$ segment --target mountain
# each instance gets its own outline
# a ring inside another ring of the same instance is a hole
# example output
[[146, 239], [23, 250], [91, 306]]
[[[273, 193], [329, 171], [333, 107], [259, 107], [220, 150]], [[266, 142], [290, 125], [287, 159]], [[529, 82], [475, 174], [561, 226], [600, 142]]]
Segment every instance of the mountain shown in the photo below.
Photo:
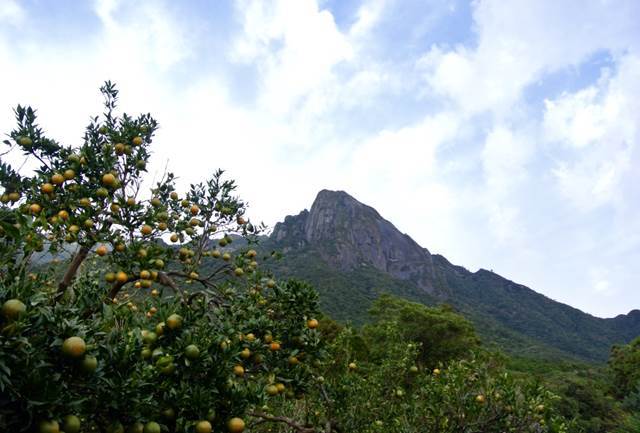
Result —
[[609, 319], [598, 318], [544, 296], [530, 289], [484, 269], [474, 272], [453, 264], [441, 255], [433, 254], [397, 229], [374, 209], [358, 201], [345, 192], [324, 190], [318, 194], [310, 209], [286, 218], [275, 226], [270, 238], [264, 242], [268, 248], [282, 251], [283, 257], [275, 266], [280, 273], [305, 279], [314, 284], [319, 291], [324, 310], [335, 319], [359, 324], [366, 321], [368, 307], [376, 297], [385, 292], [430, 305], [447, 303], [474, 322], [480, 335], [488, 345], [495, 344], [510, 352], [549, 358], [570, 358], [599, 362], [607, 360], [611, 344], [625, 343], [640, 334], [640, 311], [634, 310], [628, 314]]

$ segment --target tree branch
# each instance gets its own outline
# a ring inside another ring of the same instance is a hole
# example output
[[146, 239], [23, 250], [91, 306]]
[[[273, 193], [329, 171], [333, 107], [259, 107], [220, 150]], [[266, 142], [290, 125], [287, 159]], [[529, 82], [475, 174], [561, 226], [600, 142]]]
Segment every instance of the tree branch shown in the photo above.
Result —
[[315, 428], [308, 428], [301, 425], [289, 418], [282, 416], [274, 416], [270, 415], [260, 412], [254, 412], [249, 414], [250, 416], [260, 418], [265, 421], [285, 423], [299, 433], [315, 433]]
[[90, 250], [90, 248], [82, 245], [73, 258], [63, 277], [58, 286], [58, 292], [57, 296], [62, 295], [69, 286], [70, 286], [74, 279], [80, 266], [87, 257]]

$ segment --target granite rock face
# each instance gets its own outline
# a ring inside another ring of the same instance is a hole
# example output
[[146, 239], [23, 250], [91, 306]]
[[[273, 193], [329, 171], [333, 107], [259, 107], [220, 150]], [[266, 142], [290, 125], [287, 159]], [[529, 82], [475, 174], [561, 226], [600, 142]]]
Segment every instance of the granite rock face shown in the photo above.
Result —
[[423, 248], [407, 235], [400, 232], [393, 224], [381, 217], [375, 209], [361, 203], [345, 192], [322, 190], [318, 194], [309, 211], [305, 210], [296, 216], [289, 216], [275, 226], [272, 239], [286, 244], [288, 249], [309, 246], [315, 247], [322, 258], [338, 269], [346, 270], [365, 265], [369, 265], [402, 280], [410, 280], [429, 293], [434, 293], [433, 281], [434, 277], [433, 258], [427, 249]]

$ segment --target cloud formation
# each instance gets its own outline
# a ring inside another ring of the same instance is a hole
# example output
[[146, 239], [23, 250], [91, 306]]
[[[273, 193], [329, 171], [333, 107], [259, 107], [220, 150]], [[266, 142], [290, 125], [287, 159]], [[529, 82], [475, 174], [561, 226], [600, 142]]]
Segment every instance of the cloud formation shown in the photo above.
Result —
[[122, 107], [131, 112], [151, 112], [161, 121], [152, 171], [157, 176], [168, 162], [185, 186], [221, 166], [237, 179], [254, 215], [271, 224], [310, 205], [318, 189], [344, 189], [372, 206], [423, 245], [470, 269], [489, 268], [552, 297], [600, 315], [612, 315], [640, 307], [640, 295], [633, 290], [640, 278], [634, 264], [640, 259], [639, 141], [640, 49], [639, 4], [634, 1], [483, 1], [465, 2], [358, 0], [344, 2], [312, 0], [193, 2], [97, 0], [64, 8], [65, 26], [57, 22], [64, 7], [52, 2], [45, 7], [28, 1], [0, 0], [0, 129], [6, 133], [12, 128], [11, 106], [22, 102], [38, 107], [43, 125], [55, 137], [67, 143], [77, 142], [90, 113], [100, 112], [97, 88], [107, 78], [119, 83]]

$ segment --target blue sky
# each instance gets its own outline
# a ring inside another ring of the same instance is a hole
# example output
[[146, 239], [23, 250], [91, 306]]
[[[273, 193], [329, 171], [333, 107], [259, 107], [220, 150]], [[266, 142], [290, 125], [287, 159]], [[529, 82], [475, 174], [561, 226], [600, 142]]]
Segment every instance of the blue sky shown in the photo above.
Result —
[[98, 87], [106, 78], [116, 81], [121, 90], [121, 107], [130, 112], [152, 112], [160, 122], [152, 170], [157, 175], [168, 163], [183, 185], [200, 180], [220, 166], [239, 182], [241, 194], [250, 202], [252, 216], [272, 225], [285, 216], [309, 207], [320, 188], [343, 189], [371, 206], [422, 245], [473, 271], [484, 267], [594, 315], [609, 317], [640, 307], [640, 27], [640, 4], [636, 1], [445, 1], [341, 0], [135, 1], [102, 0], [92, 1], [0, 0], [0, 131], [9, 132], [13, 125], [11, 108], [19, 103], [39, 107], [42, 123], [51, 135], [68, 144], [77, 143], [90, 114], [101, 112]]

